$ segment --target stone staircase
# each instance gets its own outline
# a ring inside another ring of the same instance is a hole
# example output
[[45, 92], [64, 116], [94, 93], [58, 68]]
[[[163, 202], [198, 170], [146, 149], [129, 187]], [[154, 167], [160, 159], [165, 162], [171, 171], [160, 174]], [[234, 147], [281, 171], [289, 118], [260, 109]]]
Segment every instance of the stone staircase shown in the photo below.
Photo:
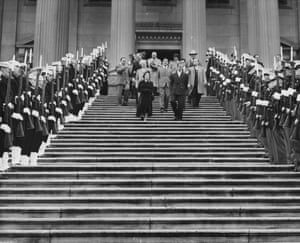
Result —
[[154, 102], [154, 116], [146, 122], [136, 119], [134, 101], [128, 106], [116, 106], [116, 97], [99, 97], [84, 115], [82, 120], [66, 125], [65, 129], [53, 140], [45, 155], [39, 159], [39, 167], [15, 167], [0, 176], [0, 242], [57, 243], [104, 243], [108, 242], [131, 243], [210, 243], [233, 242], [239, 243], [250, 242], [300, 242], [300, 174], [293, 171], [293, 166], [281, 164], [271, 165], [263, 148], [251, 137], [246, 125], [240, 122], [232, 121], [214, 97], [205, 97], [197, 110], [188, 106], [184, 114], [184, 121], [174, 121], [172, 112], [160, 113], [157, 101]]

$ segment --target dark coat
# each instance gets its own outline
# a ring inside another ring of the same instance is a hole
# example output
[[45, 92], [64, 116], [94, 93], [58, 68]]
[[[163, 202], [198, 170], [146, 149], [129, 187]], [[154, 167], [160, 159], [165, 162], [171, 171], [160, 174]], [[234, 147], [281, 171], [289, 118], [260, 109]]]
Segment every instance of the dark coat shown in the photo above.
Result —
[[144, 80], [140, 82], [138, 88], [138, 92], [142, 93], [141, 94], [140, 97], [140, 101], [138, 107], [137, 116], [139, 116], [143, 114], [148, 114], [148, 116], [152, 116], [152, 101], [154, 89], [153, 82], [145, 82]]
[[170, 92], [171, 96], [176, 95], [180, 95], [184, 96], [187, 94], [188, 86], [188, 81], [189, 77], [188, 74], [182, 71], [181, 75], [179, 77], [177, 72], [172, 73], [170, 77]]

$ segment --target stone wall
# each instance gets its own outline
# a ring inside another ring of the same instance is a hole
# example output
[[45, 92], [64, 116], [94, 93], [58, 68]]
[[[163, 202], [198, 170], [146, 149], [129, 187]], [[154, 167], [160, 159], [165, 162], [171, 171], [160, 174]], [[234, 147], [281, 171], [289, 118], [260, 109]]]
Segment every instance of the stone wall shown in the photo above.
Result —
[[148, 6], [143, 5], [143, 0], [136, 0], [136, 22], [144, 22], [165, 23], [182, 23], [183, 13], [183, 7], [182, 2], [181, 0], [177, 1], [177, 5], [173, 6]]

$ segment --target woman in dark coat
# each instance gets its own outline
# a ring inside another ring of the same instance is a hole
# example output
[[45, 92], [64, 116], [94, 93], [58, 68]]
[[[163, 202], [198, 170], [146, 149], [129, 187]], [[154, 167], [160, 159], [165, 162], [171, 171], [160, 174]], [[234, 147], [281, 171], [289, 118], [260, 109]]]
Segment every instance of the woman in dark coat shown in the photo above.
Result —
[[138, 113], [142, 120], [146, 121], [148, 117], [152, 116], [152, 103], [154, 88], [153, 83], [150, 79], [150, 72], [148, 71], [146, 71], [143, 76], [143, 80], [139, 83], [138, 90], [139, 96], [140, 94], [138, 109]]

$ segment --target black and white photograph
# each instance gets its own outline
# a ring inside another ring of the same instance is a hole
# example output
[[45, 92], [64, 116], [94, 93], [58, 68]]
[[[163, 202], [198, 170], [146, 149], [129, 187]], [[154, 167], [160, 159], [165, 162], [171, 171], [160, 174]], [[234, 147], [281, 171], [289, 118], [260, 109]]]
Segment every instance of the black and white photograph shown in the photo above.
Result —
[[0, 0], [0, 243], [300, 243], [300, 0]]

